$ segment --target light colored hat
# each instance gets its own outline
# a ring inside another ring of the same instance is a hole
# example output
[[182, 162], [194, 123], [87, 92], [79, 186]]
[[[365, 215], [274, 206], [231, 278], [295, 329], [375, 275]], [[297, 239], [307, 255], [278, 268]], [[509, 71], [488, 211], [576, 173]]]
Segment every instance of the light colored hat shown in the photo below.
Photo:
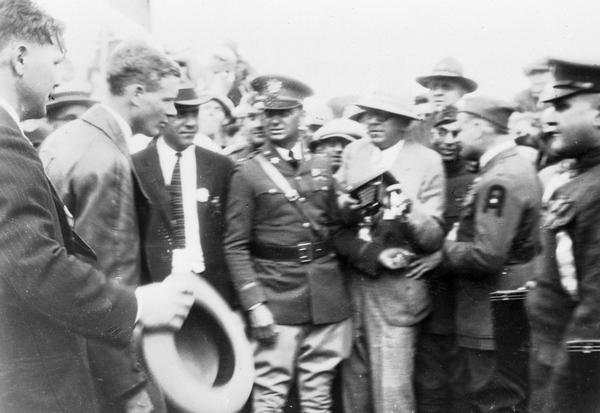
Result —
[[382, 91], [375, 91], [370, 96], [359, 99], [355, 106], [365, 109], [373, 109], [386, 112], [407, 118], [416, 120], [420, 120], [416, 113], [414, 111], [412, 105], [407, 104], [401, 96], [390, 92]]
[[459, 61], [452, 57], [447, 57], [439, 61], [436, 65], [435, 65], [431, 74], [425, 76], [417, 77], [416, 80], [419, 84], [427, 88], [432, 80], [441, 79], [449, 79], [458, 82], [463, 85], [468, 94], [469, 93], [475, 91], [478, 86], [476, 82], [469, 78], [463, 76], [463, 68]]
[[363, 138], [366, 136], [365, 126], [360, 123], [349, 119], [341, 118], [332, 120], [316, 131], [312, 138], [311, 145], [312, 145], [327, 139], [336, 137], [344, 139], [350, 142]]

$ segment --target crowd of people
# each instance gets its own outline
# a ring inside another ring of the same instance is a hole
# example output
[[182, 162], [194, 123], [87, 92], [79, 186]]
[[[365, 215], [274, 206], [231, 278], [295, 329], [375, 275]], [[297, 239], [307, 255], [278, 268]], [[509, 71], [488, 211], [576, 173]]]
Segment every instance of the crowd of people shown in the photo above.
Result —
[[[363, 97], [333, 97], [326, 106], [309, 104], [313, 90], [301, 81], [282, 75], [258, 74], [231, 83], [229, 91], [202, 90], [172, 56], [139, 41], [118, 44], [107, 62], [108, 95], [98, 102], [87, 92], [57, 86], [58, 67], [65, 55], [62, 24], [28, 0], [0, 0], [0, 411], [8, 413], [179, 412], [183, 407], [165, 395], [133, 343], [133, 328], [180, 330], [194, 302], [193, 287], [182, 273], [205, 279], [243, 321], [254, 351], [253, 391], [242, 412], [432, 413], [437, 412], [600, 412], [598, 351], [600, 347], [600, 221], [600, 63], [541, 58], [523, 69], [531, 85], [510, 103], [477, 94], [478, 85], [454, 57], [442, 58], [429, 73], [415, 79], [428, 93], [412, 98], [381, 89]], [[40, 134], [24, 134], [21, 121], [45, 118]]]

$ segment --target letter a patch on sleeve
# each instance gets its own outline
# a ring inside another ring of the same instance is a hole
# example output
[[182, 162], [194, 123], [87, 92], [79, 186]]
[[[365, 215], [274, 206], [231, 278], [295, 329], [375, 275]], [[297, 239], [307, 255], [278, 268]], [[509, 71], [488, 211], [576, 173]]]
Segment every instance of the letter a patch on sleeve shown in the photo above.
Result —
[[484, 213], [490, 212], [494, 212], [498, 217], [502, 216], [505, 199], [506, 190], [503, 186], [499, 185], [494, 185], [489, 188], [483, 210]]

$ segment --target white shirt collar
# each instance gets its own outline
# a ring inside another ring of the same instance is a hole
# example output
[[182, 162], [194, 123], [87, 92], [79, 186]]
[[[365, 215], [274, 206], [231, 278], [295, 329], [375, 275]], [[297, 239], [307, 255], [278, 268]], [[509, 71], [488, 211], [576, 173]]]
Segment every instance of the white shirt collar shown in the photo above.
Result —
[[480, 158], [479, 164], [481, 169], [490, 162], [494, 157], [503, 152], [507, 150], [516, 146], [516, 143], [512, 140], [508, 140], [508, 141], [500, 143], [492, 147], [485, 152]]
[[2, 107], [9, 115], [15, 122], [18, 126], [21, 133], [23, 133], [23, 131], [20, 124], [20, 120], [18, 116], [17, 112], [13, 106], [9, 104], [6, 100], [0, 97], [0, 107]]
[[404, 145], [404, 139], [401, 139], [395, 144], [381, 151], [384, 153], [389, 153], [396, 152], [400, 150], [401, 150]]
[[127, 143], [131, 140], [132, 135], [133, 135], [131, 127], [127, 121], [117, 112], [106, 104], [101, 104], [113, 117], [115, 119], [121, 130]]
[[290, 149], [289, 149], [284, 148], [277, 145], [273, 145], [281, 157], [285, 160], [290, 160], [290, 156], [289, 153], [291, 149], [292, 154], [294, 155], [294, 159], [299, 160], [303, 159], [303, 153], [302, 146], [300, 141], [299, 141]]
[[[156, 146], [157, 144], [157, 151], [161, 154], [175, 158], [175, 154], [178, 152], [172, 148], [165, 142], [163, 137], [160, 137], [157, 141]], [[182, 153], [182, 157], [185, 156], [190, 156], [187, 154], [195, 152], [195, 145], [190, 145], [180, 152]]]

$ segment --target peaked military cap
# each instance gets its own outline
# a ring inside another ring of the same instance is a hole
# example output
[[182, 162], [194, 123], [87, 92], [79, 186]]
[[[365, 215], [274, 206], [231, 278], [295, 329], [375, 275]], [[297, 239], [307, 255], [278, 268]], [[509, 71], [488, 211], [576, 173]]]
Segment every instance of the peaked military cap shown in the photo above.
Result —
[[265, 75], [257, 77], [251, 81], [251, 87], [260, 94], [263, 99], [265, 109], [274, 110], [282, 110], [295, 108], [301, 106], [304, 99], [313, 94], [313, 90], [305, 84], [295, 79], [279, 75]]
[[472, 97], [464, 100], [462, 107], [459, 108], [458, 112], [466, 113], [486, 120], [499, 127], [508, 130], [508, 123], [510, 116], [514, 111], [513, 107], [501, 101], [485, 97]]
[[431, 74], [425, 76], [417, 77], [416, 81], [424, 87], [429, 88], [430, 81], [441, 79], [447, 79], [455, 81], [463, 85], [463, 86], [468, 93], [475, 91], [478, 87], [477, 83], [473, 80], [464, 76], [464, 71], [462, 66], [458, 60], [453, 57], [446, 57], [435, 64], [435, 65]]
[[555, 80], [552, 90], [546, 90], [543, 97], [543, 102], [550, 102], [583, 93], [600, 93], [600, 62], [590, 63], [592, 62], [580, 62], [557, 59], [550, 59], [549, 64]]

